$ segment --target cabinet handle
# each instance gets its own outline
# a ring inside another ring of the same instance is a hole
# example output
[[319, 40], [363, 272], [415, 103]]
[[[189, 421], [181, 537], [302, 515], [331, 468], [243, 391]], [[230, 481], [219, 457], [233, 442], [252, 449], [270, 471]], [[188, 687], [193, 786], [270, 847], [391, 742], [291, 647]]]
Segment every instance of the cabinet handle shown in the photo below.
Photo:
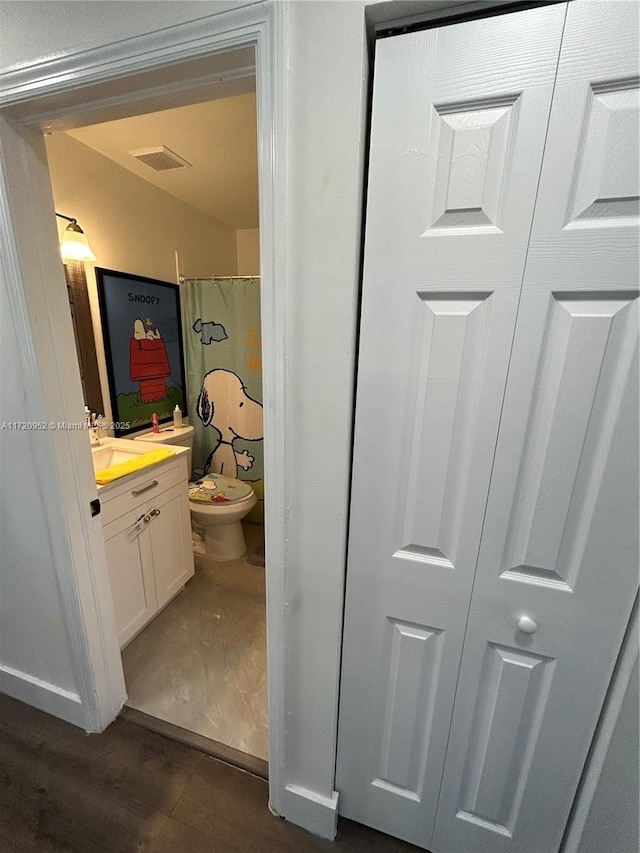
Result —
[[151, 510], [149, 514], [152, 517], [160, 516], [161, 512], [159, 509], [155, 508]]
[[145, 486], [140, 489], [130, 491], [132, 496], [136, 497], [145, 492], [157, 486], [159, 481], [155, 480], [149, 484]]
[[142, 529], [141, 525], [146, 524], [149, 520], [149, 516], [143, 513], [132, 525], [128, 533], [134, 538], [140, 534]]

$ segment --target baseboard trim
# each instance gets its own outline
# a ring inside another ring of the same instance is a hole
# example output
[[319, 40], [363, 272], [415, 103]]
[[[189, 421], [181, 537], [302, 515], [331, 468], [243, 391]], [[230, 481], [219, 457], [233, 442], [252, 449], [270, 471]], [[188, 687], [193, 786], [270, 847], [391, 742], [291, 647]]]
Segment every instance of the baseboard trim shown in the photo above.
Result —
[[69, 691], [3, 664], [0, 664], [0, 692], [79, 727], [85, 728], [85, 711], [80, 697], [77, 693]]
[[285, 786], [283, 816], [289, 821], [304, 828], [315, 835], [332, 840], [334, 839], [337, 831], [338, 809], [338, 792], [334, 791], [331, 797], [326, 797], [306, 788], [291, 784]]

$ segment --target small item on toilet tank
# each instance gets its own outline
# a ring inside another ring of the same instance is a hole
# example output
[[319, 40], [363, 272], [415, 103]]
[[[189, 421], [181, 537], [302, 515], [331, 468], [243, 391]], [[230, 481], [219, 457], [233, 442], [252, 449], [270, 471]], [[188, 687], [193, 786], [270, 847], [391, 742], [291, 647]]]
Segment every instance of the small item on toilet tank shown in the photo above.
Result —
[[182, 427], [182, 411], [177, 403], [173, 411], [173, 425], [176, 430]]
[[152, 415], [152, 432], [156, 434], [160, 433], [159, 426], [159, 425], [157, 413], [154, 412]]

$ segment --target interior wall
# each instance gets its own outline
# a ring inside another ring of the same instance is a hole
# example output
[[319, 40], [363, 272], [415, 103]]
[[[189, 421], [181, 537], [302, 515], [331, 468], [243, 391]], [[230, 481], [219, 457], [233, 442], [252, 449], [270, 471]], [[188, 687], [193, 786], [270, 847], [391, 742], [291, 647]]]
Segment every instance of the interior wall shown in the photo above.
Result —
[[220, 274], [235, 274], [237, 265], [235, 230], [208, 216], [135, 175], [65, 133], [49, 135], [45, 139], [56, 211], [76, 218], [89, 238], [99, 266], [146, 276], [172, 282], [176, 281], [176, 251], [179, 257], [180, 273], [187, 275], [210, 269], [213, 263]]
[[[187, 274], [216, 267], [223, 274], [235, 275], [237, 267], [236, 231], [161, 190], [64, 133], [45, 137], [52, 187], [57, 211], [76, 218], [85, 232], [101, 267], [176, 283], [176, 252], [180, 273]], [[109, 403], [109, 392], [94, 265], [85, 264], [106, 421], [113, 419]], [[58, 228], [61, 233], [68, 223], [58, 218]]]
[[148, 0], [127, 0], [126, 13], [120, 0], [55, 0], [55, 4], [50, 0], [1, 0], [0, 55], [2, 68], [6, 69], [115, 42], [149, 32], [242, 6], [251, 5], [250, 0], [155, 0], [152, 6]]
[[[2, 422], [18, 426], [3, 428], [0, 434], [0, 480], [3, 484], [0, 545], [2, 600], [0, 690], [94, 732], [112, 720], [126, 697], [119, 655], [100, 519], [92, 516], [89, 504], [97, 495], [89, 447], [83, 426], [83, 401], [65, 282], [54, 223], [54, 209], [43, 137], [24, 128], [17, 128], [0, 115], [0, 277], [2, 329]], [[104, 627], [104, 635], [94, 629], [91, 617], [83, 624], [80, 615], [94, 611]]]
[[237, 275], [258, 275], [260, 271], [259, 229], [240, 229], [236, 231], [237, 247]]
[[294, 784], [331, 798], [333, 787], [347, 526], [358, 288], [367, 84], [368, 75], [363, 2], [294, 2], [290, 4], [288, 159], [289, 191], [287, 201], [288, 231], [287, 329], [290, 358], [288, 395], [290, 414], [287, 428], [289, 484], [286, 670], [289, 676], [287, 691], [287, 771]]
[[76, 683], [71, 662], [71, 649], [65, 628], [64, 615], [52, 554], [52, 543], [47, 525], [42, 495], [37, 486], [41, 473], [36, 462], [34, 443], [51, 445], [51, 435], [45, 431], [35, 432], [10, 428], [14, 422], [46, 421], [46, 414], [25, 392], [25, 383], [20, 351], [28, 342], [18, 340], [12, 320], [4, 276], [0, 293], [0, 423], [5, 425], [0, 432], [0, 481], [4, 484], [0, 491], [0, 688], [12, 693], [10, 672], [15, 671], [31, 679], [37, 679], [65, 691], [75, 691]]
[[636, 853], [640, 848], [638, 821], [639, 787], [638, 773], [639, 747], [638, 712], [640, 698], [639, 691], [639, 666], [637, 656], [611, 738], [576, 853], [601, 853], [606, 850], [622, 853]]
[[639, 772], [640, 760], [640, 736], [638, 716], [640, 698], [639, 663], [638, 600], [636, 600], [630, 621], [583, 773], [566, 834], [561, 847], [561, 853], [600, 853], [606, 849], [620, 853], [636, 853], [640, 848], [640, 829], [638, 817], [638, 806], [640, 794]]
[[[284, 775], [290, 797], [285, 797], [284, 814], [294, 821], [318, 827], [311, 813], [328, 811], [334, 820], [335, 800], [333, 789], [348, 497], [359, 262], [367, 72], [363, 2], [293, 2], [288, 8], [290, 27], [286, 47], [289, 67], [285, 125], [288, 129], [287, 191], [288, 244], [285, 248], [287, 273], [277, 284], [283, 291], [287, 327], [285, 379], [288, 410], [286, 476], [287, 528], [285, 637], [286, 675], [284, 694], [286, 726]], [[150, 32], [166, 24], [162, 4], [127, 3], [125, 15], [122, 3], [82, 3], [56, 3], [56, 22], [43, 20], [41, 6], [24, 3], [11, 10], [12, 45], [7, 53], [0, 41], [0, 71], [16, 63], [35, 63], [53, 53], [117, 42], [145, 28]], [[64, 194], [54, 174], [54, 184], [60, 212], [76, 216], [86, 230], [102, 264], [126, 269], [129, 262], [115, 259], [102, 249], [101, 224], [96, 207], [106, 186], [102, 180], [81, 204], [75, 162]], [[197, 6], [203, 15], [222, 8], [214, 2]], [[75, 22], [69, 31], [59, 22]], [[331, 822], [321, 831], [331, 832]]]

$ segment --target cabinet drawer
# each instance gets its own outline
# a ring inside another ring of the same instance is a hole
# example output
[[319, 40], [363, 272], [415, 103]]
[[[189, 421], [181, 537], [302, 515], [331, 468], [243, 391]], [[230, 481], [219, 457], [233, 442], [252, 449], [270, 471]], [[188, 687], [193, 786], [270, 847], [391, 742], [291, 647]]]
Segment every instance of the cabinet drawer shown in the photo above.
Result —
[[99, 494], [101, 502], [102, 522], [103, 526], [145, 504], [168, 489], [182, 483], [185, 489], [187, 484], [180, 458], [167, 463], [140, 473], [125, 480], [104, 494]]

